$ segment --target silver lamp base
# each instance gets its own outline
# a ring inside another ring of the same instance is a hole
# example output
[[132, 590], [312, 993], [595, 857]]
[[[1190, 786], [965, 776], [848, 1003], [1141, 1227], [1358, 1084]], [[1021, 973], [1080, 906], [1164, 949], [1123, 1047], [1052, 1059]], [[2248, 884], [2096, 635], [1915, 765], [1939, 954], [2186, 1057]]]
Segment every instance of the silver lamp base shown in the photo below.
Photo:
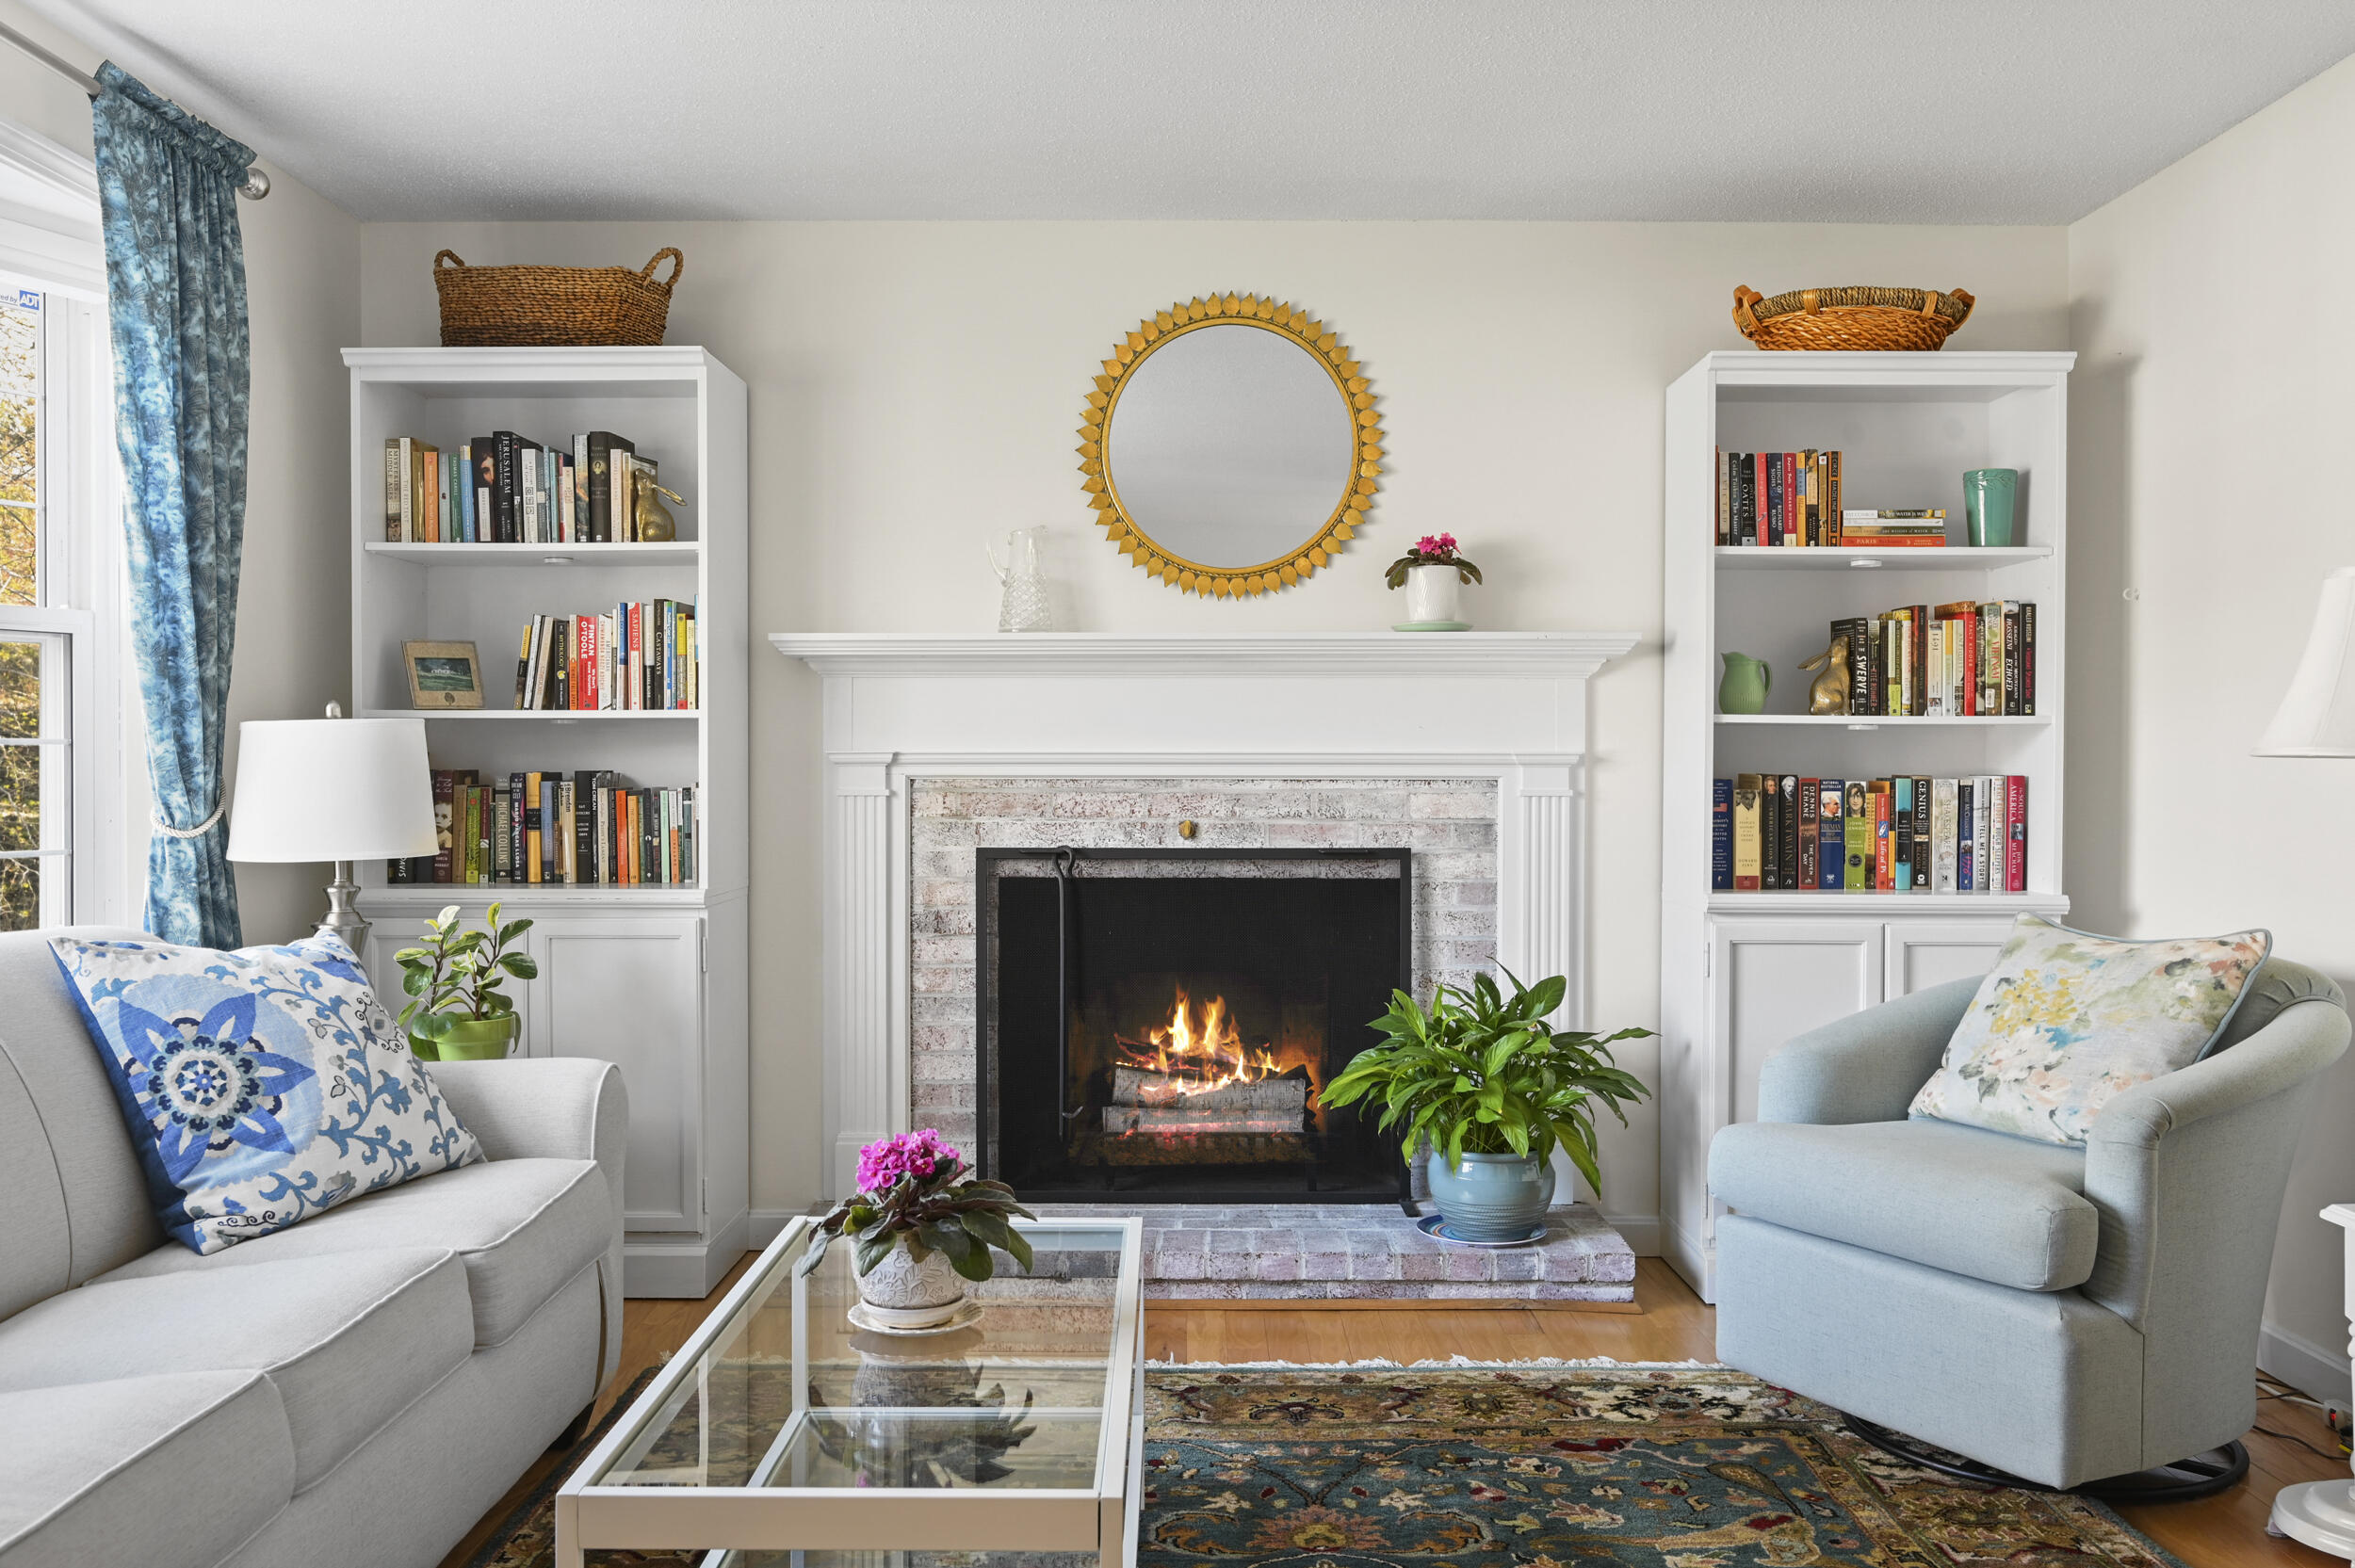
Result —
[[359, 887], [353, 878], [353, 864], [349, 861], [336, 861], [334, 865], [334, 877], [327, 888], [330, 907], [326, 918], [317, 926], [315, 934], [335, 936], [365, 962], [370, 924], [358, 913], [354, 903]]

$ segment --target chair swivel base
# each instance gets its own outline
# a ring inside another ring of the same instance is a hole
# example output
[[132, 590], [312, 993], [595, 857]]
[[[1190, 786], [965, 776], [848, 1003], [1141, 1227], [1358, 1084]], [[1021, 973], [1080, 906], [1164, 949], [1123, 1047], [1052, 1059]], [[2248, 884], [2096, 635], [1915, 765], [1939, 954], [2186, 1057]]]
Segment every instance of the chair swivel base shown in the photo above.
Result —
[[2246, 1475], [2250, 1462], [2245, 1447], [2238, 1441], [2165, 1465], [2086, 1482], [2071, 1488], [2058, 1488], [2025, 1479], [1849, 1414], [1845, 1418], [1850, 1431], [1875, 1447], [1911, 1464], [1972, 1484], [2086, 1496], [2107, 1503], [2151, 1504], [2191, 1501], [2213, 1495], [2237, 1484]]

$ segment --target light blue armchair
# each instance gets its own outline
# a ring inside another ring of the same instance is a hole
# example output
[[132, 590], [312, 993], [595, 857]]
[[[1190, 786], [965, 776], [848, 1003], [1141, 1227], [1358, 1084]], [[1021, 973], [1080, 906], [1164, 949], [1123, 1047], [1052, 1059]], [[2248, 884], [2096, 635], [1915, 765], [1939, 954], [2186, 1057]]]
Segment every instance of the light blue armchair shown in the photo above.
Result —
[[2083, 1151], [1906, 1115], [1910, 1099], [1935, 1069], [1978, 983], [1969, 978], [1924, 991], [1798, 1037], [1762, 1067], [1759, 1122], [1724, 1128], [1710, 1148], [1711, 1188], [1732, 1211], [1717, 1227], [1718, 1354], [1724, 1362], [1847, 1413], [1877, 1442], [1892, 1429], [2034, 1485], [2134, 1493], [2136, 1477], [2224, 1447], [2230, 1456], [2166, 1478], [2177, 1495], [2228, 1484], [2246, 1463], [2235, 1443], [2254, 1419], [2254, 1358], [2278, 1218], [2311, 1079], [2345, 1051], [2351, 1028], [2340, 989], [2320, 974], [2276, 959], [2263, 967], [2215, 1055], [2117, 1096], [2100, 1114]]

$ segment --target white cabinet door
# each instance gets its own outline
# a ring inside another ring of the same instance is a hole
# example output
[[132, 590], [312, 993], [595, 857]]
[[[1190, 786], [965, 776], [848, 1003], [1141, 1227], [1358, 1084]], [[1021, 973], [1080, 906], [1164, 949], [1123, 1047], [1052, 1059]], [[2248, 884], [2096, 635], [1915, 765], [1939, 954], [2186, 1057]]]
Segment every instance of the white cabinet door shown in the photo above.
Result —
[[527, 1025], [531, 1054], [596, 1058], [620, 1066], [630, 1107], [625, 1186], [625, 1226], [632, 1231], [693, 1231], [702, 1227], [702, 919], [696, 915], [568, 914], [543, 915], [529, 937], [542, 972], [536, 984], [541, 1005]]
[[1980, 977], [1991, 969], [2014, 924], [2009, 916], [1989, 916], [1957, 920], [1892, 921], [1887, 928], [1885, 943], [1886, 967], [1883, 994], [1891, 999], [1956, 979]]
[[1716, 1047], [1713, 1057], [1725, 1077], [1712, 1091], [1719, 1125], [1756, 1120], [1758, 1074], [1764, 1060], [1798, 1035], [1876, 1004], [1882, 997], [1884, 926], [1873, 920], [1713, 919], [1711, 944]]

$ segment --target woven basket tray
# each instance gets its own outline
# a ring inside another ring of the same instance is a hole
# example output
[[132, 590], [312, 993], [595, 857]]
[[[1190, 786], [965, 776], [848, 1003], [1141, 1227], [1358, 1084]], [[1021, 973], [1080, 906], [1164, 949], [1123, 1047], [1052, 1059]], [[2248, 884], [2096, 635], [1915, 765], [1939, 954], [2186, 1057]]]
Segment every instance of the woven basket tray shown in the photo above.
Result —
[[[535, 266], [470, 267], [447, 248], [436, 254], [434, 264], [443, 346], [646, 346], [662, 344], [671, 293], [683, 271], [683, 257], [678, 250], [665, 247], [636, 273], [620, 267], [596, 268]], [[668, 279], [656, 280], [652, 274], [665, 257], [674, 267]]]
[[1743, 285], [1734, 291], [1733, 319], [1744, 335], [1764, 350], [1829, 350], [1928, 351], [1940, 349], [1947, 336], [1968, 319], [1975, 301], [1968, 292], [1860, 286], [1792, 291], [1768, 299]]

